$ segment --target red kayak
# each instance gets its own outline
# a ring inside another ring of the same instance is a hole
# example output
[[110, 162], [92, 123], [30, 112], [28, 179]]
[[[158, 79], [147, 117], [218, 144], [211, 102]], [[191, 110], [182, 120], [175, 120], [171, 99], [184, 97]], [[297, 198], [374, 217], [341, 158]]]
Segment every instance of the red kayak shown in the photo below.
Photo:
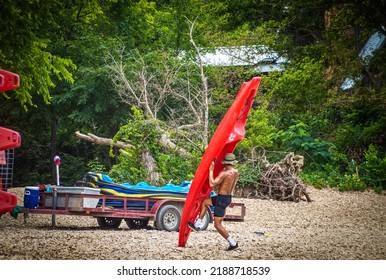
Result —
[[16, 74], [5, 70], [4, 69], [0, 69], [0, 92], [2, 92], [15, 89], [19, 87], [20, 85], [20, 79], [19, 75]]
[[248, 115], [251, 108], [258, 88], [261, 80], [261, 77], [255, 77], [248, 82], [243, 83], [233, 103], [223, 118], [215, 132], [207, 148], [197, 169], [186, 199], [183, 211], [180, 225], [178, 247], [184, 247], [189, 237], [191, 230], [188, 226], [188, 222], [194, 222], [199, 214], [202, 200], [208, 197], [212, 189], [209, 184], [209, 168], [212, 161], [216, 160], [214, 172], [215, 177], [223, 170], [224, 166], [221, 162], [224, 158], [226, 153], [232, 153], [235, 149], [239, 141], [243, 139], [245, 135], [245, 127]]
[[14, 194], [10, 193], [0, 190], [0, 216], [5, 213], [10, 212], [14, 209], [17, 204], [17, 196]]
[[[6, 186], [3, 185], [3, 179], [10, 178], [13, 174], [13, 166], [10, 167], [7, 162], [6, 150], [18, 147], [21, 145], [21, 139], [19, 133], [9, 129], [0, 126], [0, 167], [2, 167], [0, 170], [0, 216], [7, 212], [11, 212], [17, 204], [17, 196], [11, 193], [6, 193]], [[0, 92], [11, 90], [18, 88], [20, 84], [20, 78], [17, 74], [1, 69], [0, 70]], [[5, 178], [2, 177], [5, 175]]]

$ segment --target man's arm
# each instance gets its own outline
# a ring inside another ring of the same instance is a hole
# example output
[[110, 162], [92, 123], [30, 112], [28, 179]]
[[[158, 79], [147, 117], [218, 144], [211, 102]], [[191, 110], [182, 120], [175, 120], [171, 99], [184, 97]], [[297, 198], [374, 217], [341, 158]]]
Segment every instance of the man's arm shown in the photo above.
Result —
[[218, 185], [222, 182], [223, 179], [221, 175], [223, 174], [221, 172], [220, 175], [217, 177], [215, 179], [213, 174], [214, 170], [214, 166], [215, 166], [214, 162], [212, 162], [209, 169], [209, 184], [212, 188]]

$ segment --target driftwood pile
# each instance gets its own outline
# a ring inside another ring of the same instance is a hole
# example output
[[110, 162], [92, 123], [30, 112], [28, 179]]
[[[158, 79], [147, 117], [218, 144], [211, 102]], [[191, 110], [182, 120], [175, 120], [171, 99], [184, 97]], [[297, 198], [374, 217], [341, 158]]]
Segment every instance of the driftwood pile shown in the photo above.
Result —
[[258, 188], [257, 188], [254, 196], [265, 199], [271, 199], [285, 201], [285, 200], [298, 202], [301, 200], [306, 200], [311, 203], [311, 200], [306, 190], [307, 187], [298, 176], [304, 163], [304, 157], [293, 153], [288, 153], [281, 162], [275, 163], [270, 163], [265, 156], [262, 156], [261, 161], [262, 165], [261, 178], [258, 183]]

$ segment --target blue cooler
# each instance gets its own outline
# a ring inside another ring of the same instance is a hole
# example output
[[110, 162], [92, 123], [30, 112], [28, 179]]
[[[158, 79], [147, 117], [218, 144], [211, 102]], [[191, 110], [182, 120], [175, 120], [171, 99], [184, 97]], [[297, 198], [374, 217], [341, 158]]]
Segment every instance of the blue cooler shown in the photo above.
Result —
[[25, 187], [24, 198], [24, 207], [32, 209], [37, 208], [39, 201], [40, 196], [39, 191], [39, 187]]

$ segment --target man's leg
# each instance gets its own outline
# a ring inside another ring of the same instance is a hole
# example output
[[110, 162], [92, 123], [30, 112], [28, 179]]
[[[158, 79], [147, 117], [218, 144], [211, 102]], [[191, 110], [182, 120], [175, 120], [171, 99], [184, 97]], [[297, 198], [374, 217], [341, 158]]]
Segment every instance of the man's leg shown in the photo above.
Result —
[[207, 207], [209, 207], [213, 205], [212, 202], [211, 198], [209, 198], [211, 197], [207, 198], [202, 201], [200, 215], [199, 213], [199, 218], [202, 220], [205, 216], [207, 209]]
[[214, 226], [221, 236], [227, 240], [230, 246], [229, 246], [227, 250], [233, 250], [237, 248], [238, 247], [238, 243], [234, 241], [232, 237], [230, 237], [230, 236], [226, 229], [222, 226], [223, 217], [219, 217], [215, 216], [214, 219]]
[[222, 224], [223, 218], [221, 217], [216, 217], [215, 215], [214, 220], [214, 226], [216, 229], [220, 234], [223, 238], [227, 239], [229, 237], [229, 233], [227, 231], [223, 226]]
[[198, 230], [202, 227], [203, 221], [204, 218], [207, 210], [207, 207], [212, 206], [212, 202], [211, 198], [207, 198], [203, 200], [201, 204], [201, 209], [199, 215], [199, 216], [195, 222], [194, 223], [190, 222], [188, 222], [188, 226], [194, 230]]

